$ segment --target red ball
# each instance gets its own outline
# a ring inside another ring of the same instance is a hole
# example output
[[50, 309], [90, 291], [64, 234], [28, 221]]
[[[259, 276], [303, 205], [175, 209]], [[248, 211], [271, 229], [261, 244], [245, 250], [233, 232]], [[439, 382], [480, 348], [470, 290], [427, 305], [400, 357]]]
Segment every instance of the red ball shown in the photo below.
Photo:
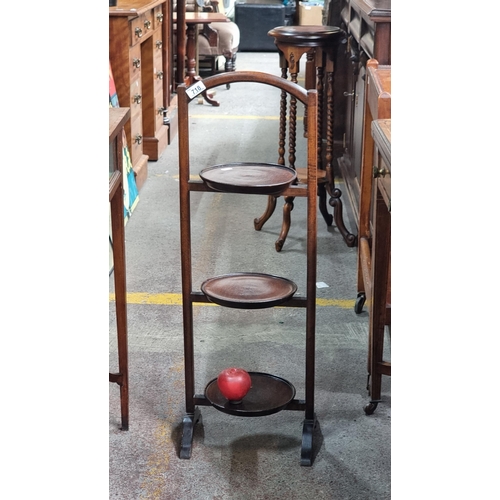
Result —
[[234, 367], [226, 368], [218, 375], [217, 382], [220, 392], [231, 402], [240, 402], [245, 395], [247, 394], [251, 387], [251, 378], [247, 371], [243, 369]]

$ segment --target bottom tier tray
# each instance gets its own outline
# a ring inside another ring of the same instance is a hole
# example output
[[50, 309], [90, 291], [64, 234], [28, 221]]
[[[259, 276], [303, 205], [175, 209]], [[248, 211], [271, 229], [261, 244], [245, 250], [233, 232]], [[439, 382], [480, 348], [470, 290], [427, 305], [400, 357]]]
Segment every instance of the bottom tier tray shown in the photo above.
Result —
[[247, 416], [251, 417], [271, 415], [285, 409], [295, 396], [295, 387], [287, 381], [279, 377], [273, 375], [257, 372], [249, 372], [252, 382], [252, 386], [247, 394], [239, 404], [230, 403], [228, 399], [223, 396], [218, 387], [216, 378], [209, 382], [205, 389], [205, 396], [212, 405], [221, 412], [238, 416]]

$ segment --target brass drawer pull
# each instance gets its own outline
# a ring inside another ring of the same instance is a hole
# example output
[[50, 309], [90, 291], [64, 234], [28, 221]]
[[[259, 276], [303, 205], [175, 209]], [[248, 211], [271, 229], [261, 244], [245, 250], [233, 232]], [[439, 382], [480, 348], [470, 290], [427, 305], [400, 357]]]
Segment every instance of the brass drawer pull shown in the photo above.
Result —
[[135, 68], [140, 68], [141, 64], [141, 60], [137, 58], [133, 58], [133, 63], [132, 63]]
[[158, 71], [156, 74], [157, 78], [161, 80], [162, 78], [163, 80], [163, 73], [164, 75], [163, 71]]
[[162, 23], [163, 21], [163, 15], [162, 13], [158, 13], [156, 17], [159, 23]]
[[386, 175], [390, 175], [390, 171], [388, 169], [384, 168], [381, 169], [376, 166], [373, 166], [373, 177], [375, 178], [384, 177], [384, 179]]
[[165, 109], [166, 111], [166, 108], [164, 107], [159, 107], [157, 111], [157, 114], [162, 115]]
[[146, 30], [149, 30], [151, 27], [151, 21], [147, 20], [144, 22], [144, 26]]
[[162, 46], [162, 42], [163, 41], [159, 40], [157, 41], [156, 42], [156, 46], [159, 50]]
[[135, 103], [140, 104], [142, 100], [142, 95], [140, 94], [136, 94], [135, 96], [134, 94], [133, 100]]
[[141, 38], [143, 34], [143, 32], [141, 28], [137, 27], [136, 29], [135, 27], [135, 35], [139, 38]]
[[135, 136], [134, 142], [135, 142], [140, 145], [142, 142], [143, 136], [139, 134]]

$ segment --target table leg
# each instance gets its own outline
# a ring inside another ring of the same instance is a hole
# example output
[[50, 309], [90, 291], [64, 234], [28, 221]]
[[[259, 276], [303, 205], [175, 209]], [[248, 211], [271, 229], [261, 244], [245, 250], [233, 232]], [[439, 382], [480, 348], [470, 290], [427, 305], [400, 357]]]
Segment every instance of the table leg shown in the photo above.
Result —
[[[369, 387], [371, 403], [379, 403], [381, 396], [381, 389], [382, 375], [388, 371], [384, 368], [383, 350], [386, 321], [387, 294], [390, 258], [391, 232], [390, 213], [378, 189], [376, 189], [376, 199], [374, 205], [374, 226], [372, 248], [372, 294], [370, 309], [369, 332], [369, 374], [371, 378]], [[369, 414], [366, 408], [365, 412]]]
[[[186, 33], [186, 46], [187, 68], [185, 80], [186, 85], [190, 86], [196, 82], [201, 81], [201, 77], [196, 74], [196, 34], [197, 24], [192, 23], [188, 23]], [[203, 91], [201, 95], [211, 106], [218, 106], [221, 104], [209, 96], [206, 91]]]

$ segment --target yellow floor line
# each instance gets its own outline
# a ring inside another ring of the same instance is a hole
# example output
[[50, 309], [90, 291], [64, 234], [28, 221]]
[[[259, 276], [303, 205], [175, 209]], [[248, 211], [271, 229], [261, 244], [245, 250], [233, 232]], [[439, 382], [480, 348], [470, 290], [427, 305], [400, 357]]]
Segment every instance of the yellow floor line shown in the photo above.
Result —
[[[243, 115], [216, 115], [202, 114], [204, 115], [196, 114], [192, 114], [189, 118], [201, 118], [218, 119], [225, 120], [229, 119], [234, 120], [271, 120], [275, 121], [279, 120], [279, 116], [265, 116]], [[297, 116], [297, 121], [303, 120], [303, 117]]]
[[[136, 292], [127, 294], [127, 304], [171, 305], [182, 305], [182, 295], [179, 293], [144, 293]], [[348, 309], [354, 307], [355, 299], [329, 299], [317, 298], [316, 305], [321, 307], [330, 306], [338, 307], [344, 309]], [[109, 293], [109, 302], [115, 302], [115, 293]], [[216, 306], [216, 304], [210, 303], [199, 303], [200, 306]]]

